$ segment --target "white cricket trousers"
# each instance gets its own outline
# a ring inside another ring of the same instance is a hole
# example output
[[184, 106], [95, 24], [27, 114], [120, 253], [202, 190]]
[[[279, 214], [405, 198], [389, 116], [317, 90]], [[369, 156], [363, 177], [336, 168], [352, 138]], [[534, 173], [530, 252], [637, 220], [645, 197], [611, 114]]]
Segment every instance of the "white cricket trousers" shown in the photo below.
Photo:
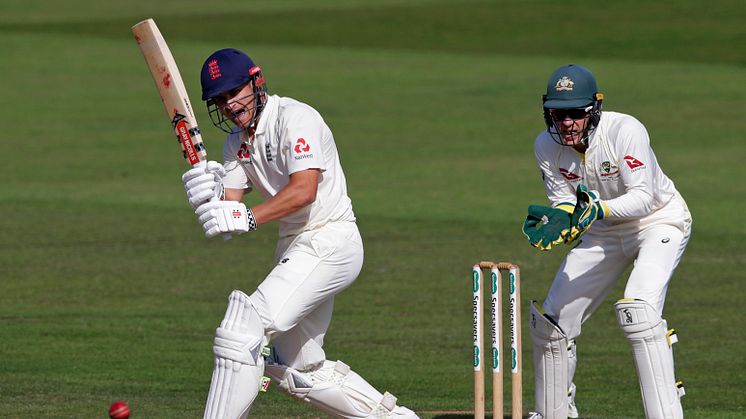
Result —
[[265, 330], [279, 359], [285, 364], [301, 372], [322, 364], [326, 357], [322, 348], [325, 334], [330, 324], [334, 301], [334, 296], [352, 284], [361, 270], [364, 256], [362, 240], [355, 222], [334, 222], [317, 229], [279, 240], [276, 252], [276, 266], [251, 296], [264, 325]]
[[667, 291], [672, 275], [682, 256], [688, 242], [691, 230], [691, 217], [684, 201], [678, 195], [673, 201], [652, 215], [641, 220], [606, 228], [595, 224], [581, 239], [581, 243], [570, 251], [558, 270], [543, 306], [544, 311], [557, 321], [570, 341], [581, 334], [581, 326], [607, 297], [619, 277], [630, 264], [634, 264], [625, 288], [624, 297], [644, 300], [650, 304], [662, 315]]

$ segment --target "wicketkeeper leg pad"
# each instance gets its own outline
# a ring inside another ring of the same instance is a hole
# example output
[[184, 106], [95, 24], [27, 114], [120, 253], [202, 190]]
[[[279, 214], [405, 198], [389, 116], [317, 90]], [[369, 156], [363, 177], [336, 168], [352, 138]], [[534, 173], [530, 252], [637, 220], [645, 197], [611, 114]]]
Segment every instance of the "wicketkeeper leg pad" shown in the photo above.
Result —
[[264, 360], [261, 351], [266, 342], [264, 335], [264, 328], [260, 318], [249, 297], [241, 291], [236, 290], [231, 293], [225, 317], [216, 333], [213, 349], [215, 357], [215, 364], [204, 415], [204, 419], [234, 419], [247, 417], [250, 407], [257, 395], [263, 382]]
[[530, 312], [530, 331], [533, 342], [533, 358], [535, 373], [535, 392], [536, 412], [546, 419], [566, 419], [568, 415], [568, 371], [569, 367], [568, 352], [568, 340], [565, 334], [556, 322], [547, 315], [543, 311], [536, 301], [532, 301]]
[[677, 339], [674, 331], [667, 329], [666, 323], [652, 306], [643, 300], [633, 299], [622, 299], [615, 304], [619, 323], [627, 339], [631, 346], [640, 384], [646, 418], [661, 418], [670, 419], [683, 418], [683, 413], [680, 398], [683, 393], [683, 387], [675, 380], [672, 345]]
[[345, 364], [340, 361], [324, 361], [323, 366], [314, 370], [302, 372], [281, 364], [276, 364], [269, 358], [266, 366], [267, 374], [275, 380], [280, 389], [297, 399], [307, 402], [320, 409], [336, 417], [351, 418], [417, 418], [416, 414], [408, 408], [396, 405], [396, 398], [387, 392], [383, 394], [379, 392]]

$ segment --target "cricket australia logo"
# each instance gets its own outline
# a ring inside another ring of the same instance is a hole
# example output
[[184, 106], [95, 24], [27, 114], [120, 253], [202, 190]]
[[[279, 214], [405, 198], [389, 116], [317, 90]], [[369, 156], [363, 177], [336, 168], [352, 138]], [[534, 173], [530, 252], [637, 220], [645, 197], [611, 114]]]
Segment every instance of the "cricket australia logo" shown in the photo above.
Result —
[[605, 180], [618, 177], [619, 171], [619, 167], [609, 161], [605, 161], [601, 163], [600, 172], [601, 180]]
[[573, 89], [574, 83], [569, 77], [565, 76], [561, 77], [556, 83], [555, 88], [556, 91], [572, 91]]

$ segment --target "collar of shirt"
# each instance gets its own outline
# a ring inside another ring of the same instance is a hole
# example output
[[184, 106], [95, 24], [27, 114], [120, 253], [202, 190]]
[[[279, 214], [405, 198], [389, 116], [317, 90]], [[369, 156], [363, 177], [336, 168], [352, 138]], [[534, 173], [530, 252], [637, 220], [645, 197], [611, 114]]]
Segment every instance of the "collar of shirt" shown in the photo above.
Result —
[[263, 135], [266, 131], [270, 123], [276, 118], [277, 110], [279, 102], [279, 97], [275, 95], [267, 95], [267, 102], [260, 116], [254, 136], [258, 136]]

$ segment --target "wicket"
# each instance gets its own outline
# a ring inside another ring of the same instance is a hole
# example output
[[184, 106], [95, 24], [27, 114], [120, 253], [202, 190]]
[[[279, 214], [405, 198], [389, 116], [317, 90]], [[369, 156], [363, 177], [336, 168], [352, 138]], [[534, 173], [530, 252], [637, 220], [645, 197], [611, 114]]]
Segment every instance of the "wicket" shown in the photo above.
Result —
[[493, 419], [503, 419], [503, 387], [502, 320], [502, 283], [501, 270], [509, 270], [509, 300], [511, 353], [512, 393], [512, 418], [522, 418], [521, 335], [520, 271], [517, 265], [507, 262], [496, 263], [489, 261], [482, 261], [473, 266], [473, 350], [475, 385], [474, 414], [475, 418], [481, 419], [485, 417], [485, 387], [483, 343], [483, 316], [482, 291], [483, 281], [482, 270], [489, 269], [491, 274], [491, 305], [492, 321], [491, 325], [492, 345], [492, 377]]

